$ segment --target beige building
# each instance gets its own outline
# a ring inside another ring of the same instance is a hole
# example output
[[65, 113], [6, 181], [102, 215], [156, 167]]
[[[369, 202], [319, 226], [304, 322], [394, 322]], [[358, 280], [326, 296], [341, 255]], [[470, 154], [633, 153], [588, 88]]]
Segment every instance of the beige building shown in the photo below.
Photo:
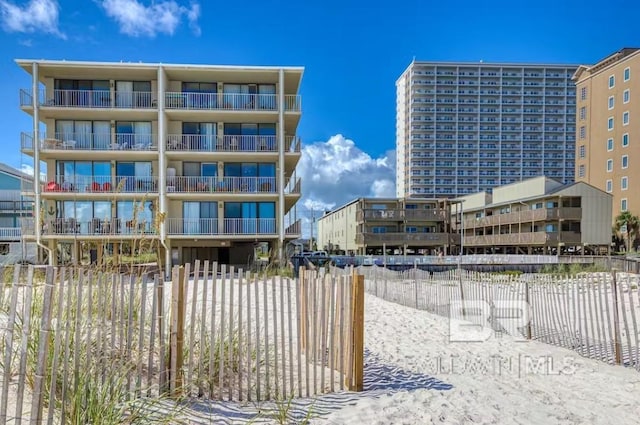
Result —
[[392, 252], [406, 252], [430, 254], [449, 253], [454, 245], [459, 244], [459, 235], [451, 233], [451, 201], [435, 199], [360, 198], [325, 214], [318, 220], [318, 248], [333, 252], [344, 252], [348, 254], [381, 254], [384, 248]]
[[605, 58], [592, 66], [580, 66], [573, 77], [576, 84], [577, 105], [576, 122], [576, 181], [583, 181], [612, 194], [613, 198], [613, 219], [622, 211], [628, 210], [635, 214], [640, 214], [640, 197], [630, 189], [634, 183], [640, 184], [640, 152], [637, 148], [640, 144], [640, 133], [635, 130], [640, 124], [640, 49], [632, 48], [624, 48]]
[[[456, 199], [462, 203], [462, 207], [453, 221], [456, 228], [463, 231], [462, 245], [466, 254], [572, 254], [577, 253], [608, 254], [611, 242], [611, 228], [612, 214], [611, 195], [591, 185], [581, 182], [565, 185], [555, 180], [542, 176], [521, 182], [494, 188], [492, 193], [482, 192]], [[463, 226], [460, 226], [460, 213], [464, 217]]]
[[75, 261], [86, 247], [95, 247], [100, 257], [105, 249], [118, 252], [135, 240], [155, 241], [161, 246], [165, 261], [188, 262], [199, 259], [231, 264], [248, 264], [256, 246], [268, 246], [274, 258], [281, 254], [286, 241], [300, 237], [300, 225], [294, 207], [300, 196], [300, 181], [294, 172], [300, 157], [300, 142], [296, 133], [301, 114], [301, 100], [298, 92], [303, 72], [302, 67], [268, 67], [17, 60], [18, 65], [32, 76], [32, 87], [20, 91], [20, 108], [33, 118], [33, 130], [22, 134], [21, 151], [32, 158], [36, 176], [46, 167], [46, 183], [27, 190], [38, 206], [25, 234], [49, 253], [52, 262], [63, 259], [65, 251]]

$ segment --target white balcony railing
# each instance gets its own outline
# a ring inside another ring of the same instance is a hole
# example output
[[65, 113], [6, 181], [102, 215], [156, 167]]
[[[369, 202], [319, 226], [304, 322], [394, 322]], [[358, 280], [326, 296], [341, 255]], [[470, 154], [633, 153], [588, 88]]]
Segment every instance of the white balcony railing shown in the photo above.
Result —
[[276, 223], [276, 219], [244, 218], [225, 218], [220, 220], [215, 218], [183, 219], [179, 218], [171, 218], [166, 220], [167, 232], [170, 235], [254, 235], [258, 234], [263, 235], [273, 235], [277, 234]]
[[[47, 91], [46, 89], [38, 89], [38, 101], [39, 105], [44, 107], [65, 108], [103, 108], [136, 109], [148, 109], [157, 107], [157, 102], [154, 98], [154, 93], [146, 91], [117, 91], [112, 93], [110, 90], [76, 90], [56, 89]], [[33, 98], [32, 90], [20, 89], [20, 105], [27, 107], [32, 106]]]
[[[126, 92], [106, 90], [73, 90], [59, 89], [49, 90], [42, 88], [37, 93], [38, 104], [43, 107], [62, 108], [102, 108], [137, 109], [155, 109], [158, 105], [155, 92], [139, 91], [130, 91]], [[165, 92], [165, 108], [170, 109], [202, 110], [257, 111], [278, 111], [278, 94], [220, 93], [171, 92]], [[301, 112], [301, 96], [296, 94], [284, 96], [284, 110], [288, 112]], [[33, 104], [33, 92], [29, 89], [20, 89], [20, 106], [30, 108]]]
[[216, 151], [237, 152], [277, 152], [277, 138], [273, 135], [199, 135], [177, 134], [169, 134], [167, 142], [167, 150], [172, 151], [196, 151], [200, 152], [205, 151], [212, 152]]
[[21, 231], [21, 227], [0, 227], [0, 240], [2, 241], [19, 240], [21, 237], [22, 232]]
[[141, 235], [152, 235], [156, 233], [153, 220], [136, 220], [124, 218], [95, 218], [88, 220], [77, 220], [73, 218], [56, 218], [44, 220], [41, 231], [43, 235], [94, 235], [98, 236], [119, 235], [131, 235], [137, 237]]
[[[131, 151], [157, 151], [158, 147], [156, 142], [157, 138], [155, 134], [146, 134], [116, 133], [116, 135], [95, 133], [56, 133], [51, 137], [45, 137], [41, 139], [40, 146], [41, 150], [89, 151], [118, 151], [122, 150]], [[21, 135], [21, 149], [26, 150], [33, 150], [34, 146], [32, 134], [23, 132]]]
[[69, 176], [57, 175], [54, 179], [43, 184], [43, 192], [62, 192], [85, 193], [146, 193], [157, 192], [157, 177], [153, 176], [87, 176], [73, 175]]
[[167, 192], [174, 192], [186, 193], [197, 192], [222, 192], [245, 193], [277, 193], [276, 177], [208, 177], [200, 176], [196, 177], [190, 176], [176, 176], [168, 179], [167, 186]]
[[236, 110], [243, 111], [255, 110], [262, 111], [278, 111], [277, 95], [273, 94], [256, 94], [234, 93], [204, 93], [182, 92], [166, 92], [165, 97], [165, 108], [170, 109], [203, 110], [228, 110], [232, 111]]

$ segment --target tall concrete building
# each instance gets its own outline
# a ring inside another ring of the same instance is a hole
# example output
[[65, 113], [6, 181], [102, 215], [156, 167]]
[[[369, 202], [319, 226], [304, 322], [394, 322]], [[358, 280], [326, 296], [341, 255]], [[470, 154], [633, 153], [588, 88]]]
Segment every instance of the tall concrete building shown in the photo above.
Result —
[[631, 189], [634, 184], [640, 184], [640, 134], [636, 129], [640, 122], [640, 48], [623, 48], [591, 66], [580, 66], [573, 77], [576, 83], [578, 112], [576, 130], [576, 180], [586, 182], [613, 195], [613, 219], [622, 211], [628, 210], [635, 214], [640, 214], [640, 195]]
[[32, 117], [33, 128], [22, 135], [21, 151], [32, 158], [36, 176], [46, 164], [46, 181], [27, 189], [25, 195], [35, 200], [34, 218], [22, 234], [52, 254], [52, 263], [64, 257], [77, 261], [87, 254], [80, 251], [95, 246], [98, 258], [105, 252], [116, 254], [137, 241], [156, 241], [166, 262], [191, 262], [196, 259], [246, 265], [258, 246], [266, 247], [275, 257], [282, 253], [287, 240], [300, 237], [300, 221], [296, 219], [294, 206], [300, 197], [300, 182], [295, 172], [300, 156], [300, 142], [296, 133], [301, 114], [301, 100], [298, 92], [303, 72], [302, 67], [270, 67], [18, 60], [18, 65], [31, 75], [31, 87], [20, 91], [20, 108]]
[[544, 174], [567, 184], [574, 181], [575, 130], [575, 86], [571, 79], [577, 67], [572, 65], [424, 62], [414, 60], [396, 82], [397, 94], [396, 146], [397, 150], [396, 189], [398, 197], [453, 197], [489, 190], [493, 187], [512, 183]]

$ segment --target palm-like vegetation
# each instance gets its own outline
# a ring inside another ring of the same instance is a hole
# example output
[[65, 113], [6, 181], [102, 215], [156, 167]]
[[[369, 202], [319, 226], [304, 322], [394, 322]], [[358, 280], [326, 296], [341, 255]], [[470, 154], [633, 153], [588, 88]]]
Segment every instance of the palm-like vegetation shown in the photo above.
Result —
[[626, 251], [629, 252], [631, 248], [633, 241], [637, 235], [640, 228], [640, 219], [629, 211], [624, 211], [619, 214], [616, 218], [615, 223], [615, 229], [618, 231], [624, 230], [626, 234]]

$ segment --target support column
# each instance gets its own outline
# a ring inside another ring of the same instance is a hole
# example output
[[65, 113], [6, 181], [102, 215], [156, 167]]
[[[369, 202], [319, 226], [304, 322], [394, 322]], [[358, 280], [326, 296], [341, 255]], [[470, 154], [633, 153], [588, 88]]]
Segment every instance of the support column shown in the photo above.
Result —
[[284, 120], [284, 112], [286, 107], [284, 89], [284, 69], [279, 69], [278, 92], [278, 103], [279, 107], [278, 122], [278, 129], [277, 133], [278, 137], [278, 196], [278, 234], [279, 238], [278, 251], [278, 257], [279, 265], [282, 266], [284, 262], [284, 251], [283, 249], [285, 236], [284, 221], [285, 208], [284, 201], [285, 175], [285, 164], [284, 151], [285, 147]]
[[[166, 74], [162, 65], [160, 65], [157, 72], [157, 88], [158, 122], [158, 166], [159, 170], [158, 174], [159, 206], [156, 211], [156, 214], [164, 214], [164, 219], [159, 222], [160, 231], [159, 240], [160, 244], [164, 247], [165, 262], [166, 266], [171, 264], [170, 249], [167, 249], [167, 220], [169, 219], [166, 186], [166, 170], [167, 166], [166, 155], [167, 126], [166, 122], [165, 109]], [[169, 279], [170, 267], [164, 267], [165, 279]], [[157, 254], [161, 254], [160, 248]]]

